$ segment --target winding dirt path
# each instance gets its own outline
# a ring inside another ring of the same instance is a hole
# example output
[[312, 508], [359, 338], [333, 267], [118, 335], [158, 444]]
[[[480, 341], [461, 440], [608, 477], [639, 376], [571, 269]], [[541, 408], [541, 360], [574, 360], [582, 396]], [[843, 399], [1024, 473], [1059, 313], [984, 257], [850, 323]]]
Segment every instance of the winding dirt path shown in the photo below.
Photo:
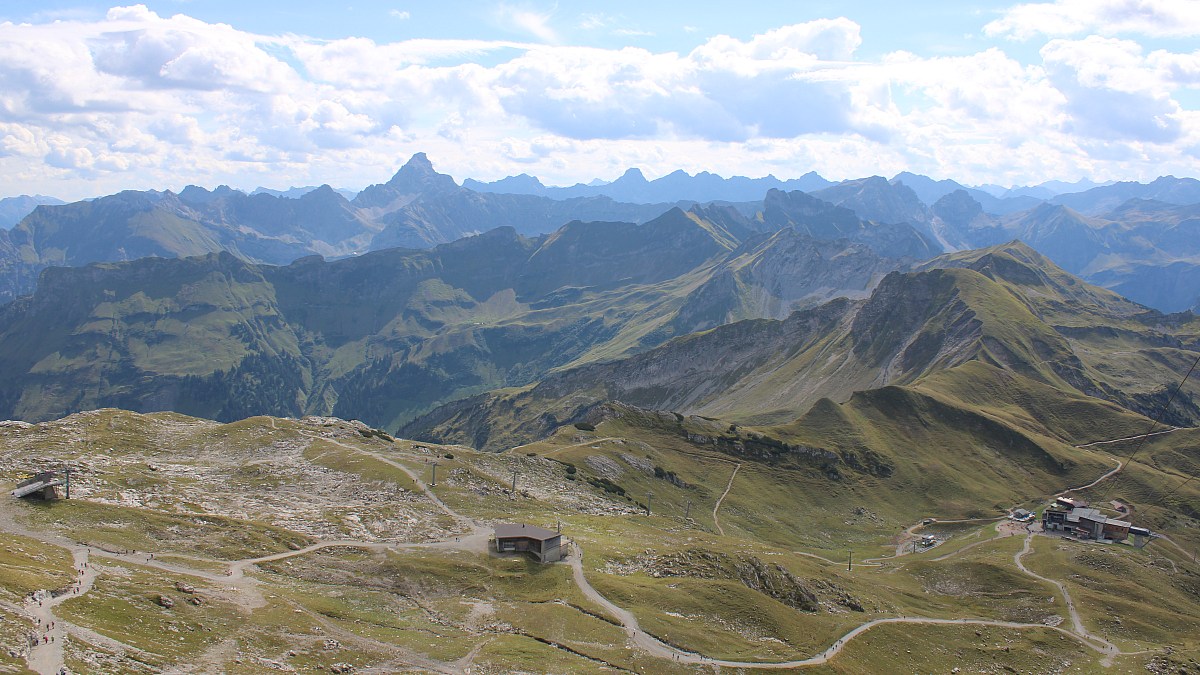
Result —
[[1090, 483], [1080, 486], [1067, 488], [1057, 493], [1056, 496], [1064, 495], [1074, 491], [1079, 491], [1091, 488], [1119, 473], [1125, 467], [1125, 462], [1118, 460], [1117, 466]]
[[69, 599], [82, 596], [91, 590], [97, 576], [97, 571], [88, 563], [89, 557], [86, 547], [76, 547], [71, 548], [75, 572], [82, 571], [71, 591], [55, 597], [49, 591], [40, 591], [32, 598], [27, 600], [25, 606], [26, 613], [33, 616], [38, 624], [36, 634], [41, 634], [42, 640], [32, 647], [26, 658], [28, 667], [41, 675], [54, 675], [64, 666], [64, 639], [67, 634], [67, 625], [54, 615], [53, 609], [60, 604]]
[[1122, 653], [1115, 645], [1100, 637], [1089, 632], [1084, 625], [1069, 592], [1064, 584], [1056, 580], [1042, 576], [1028, 569], [1022, 562], [1022, 558], [1032, 550], [1032, 541], [1035, 535], [1031, 532], [1026, 536], [1022, 550], [1015, 554], [1013, 559], [1016, 566], [1027, 575], [1044, 582], [1055, 586], [1064, 598], [1070, 619], [1072, 623], [1072, 633], [1087, 642], [1094, 643], [1092, 648], [1106, 655], [1101, 664], [1106, 666], [1111, 665], [1114, 657]]
[[[1160, 539], [1168, 543], [1186, 557], [1185, 560], [1190, 557], [1194, 564], [1197, 560], [1197, 553], [1188, 551], [1168, 536], [1160, 533], [1154, 533], [1152, 541]], [[1172, 563], [1174, 565], [1173, 560]]]
[[888, 617], [868, 621], [850, 630], [823, 651], [809, 658], [779, 662], [762, 662], [715, 659], [668, 645], [640, 628], [636, 618], [632, 613], [614, 604], [589, 584], [584, 573], [582, 563], [582, 549], [572, 541], [574, 550], [566, 562], [571, 566], [574, 580], [586, 597], [601, 606], [619, 621], [631, 641], [652, 656], [677, 662], [735, 668], [774, 669], [789, 669], [824, 665], [840, 652], [849, 641], [877, 626], [895, 623], [939, 625], [979, 625], [1020, 629], [1053, 630], [1077, 640], [1094, 651], [1104, 654], [1108, 659], [1120, 653], [1112, 645], [1100, 640], [1107, 648], [1091, 642], [1082, 636], [1071, 631], [1038, 623], [1024, 623], [972, 618], [943, 619], [912, 617]]
[[400, 470], [408, 476], [422, 493], [436, 506], [444, 513], [473, 533], [487, 530], [472, 519], [459, 513], [444, 503], [417, 474], [406, 466], [380, 453], [359, 448], [335, 439], [308, 436], [339, 446], [350, 451], [368, 456]]
[[1110, 444], [1132, 440], [1137, 440], [1170, 433], [1183, 429], [1179, 427], [1173, 427], [1161, 431], [1114, 439], [1099, 441], [1078, 445], [1073, 447], [1080, 448], [1086, 448], [1098, 445]]
[[712, 515], [715, 527], [720, 535], [724, 536], [724, 532], [719, 520], [718, 511], [723, 501], [729, 493], [732, 487], [734, 479], [742, 465], [741, 463], [737, 463], [732, 472], [725, 490], [715, 503], [713, 508]]
[[[582, 442], [576, 443], [556, 448], [544, 454], [543, 457], [550, 457], [571, 449], [586, 447], [606, 442], [617, 441], [621, 441], [625, 440], [615, 437], [604, 437]], [[510, 452], [526, 447], [533, 444], [528, 444], [511, 448]]]
[[[896, 551], [894, 555], [863, 559], [861, 564], [876, 564], [896, 559], [911, 554], [905, 550], [915, 535], [915, 530], [934, 524], [953, 524], [977, 522], [989, 522], [1003, 520], [1005, 516], [994, 517], [961, 519], [945, 519], [927, 518], [903, 530], [896, 545]], [[934, 560], [943, 559], [959, 553], [964, 548], [952, 552]], [[972, 547], [989, 540], [984, 540], [970, 545]], [[924, 550], [931, 550], [935, 547], [930, 547]]]

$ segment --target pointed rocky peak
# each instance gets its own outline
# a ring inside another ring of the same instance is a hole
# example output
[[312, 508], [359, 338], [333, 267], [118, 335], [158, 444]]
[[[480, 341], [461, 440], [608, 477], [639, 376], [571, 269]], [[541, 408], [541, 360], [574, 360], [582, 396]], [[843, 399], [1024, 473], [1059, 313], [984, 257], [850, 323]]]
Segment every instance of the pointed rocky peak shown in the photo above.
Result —
[[544, 188], [544, 185], [538, 178], [526, 173], [522, 173], [515, 176], [510, 176], [497, 183], [524, 188], [531, 190], [538, 190]]
[[651, 228], [663, 227], [695, 225], [695, 223], [684, 210], [677, 206], [670, 208], [670, 209], [659, 216], [644, 223], [642, 227], [653, 227]]
[[890, 181], [883, 177], [878, 175], [868, 177], [846, 182], [848, 184], [857, 186], [860, 191], [871, 190], [884, 190], [893, 185]]
[[1004, 279], [1028, 285], [1038, 285], [1045, 278], [1045, 274], [1067, 274], [1050, 260], [1020, 240], [1013, 240], [1004, 244], [980, 250], [978, 258], [964, 267], [983, 273], [994, 280]]
[[996, 282], [1004, 284], [1012, 291], [1025, 297], [1028, 305], [1044, 317], [1050, 317], [1064, 308], [1068, 314], [1083, 312], [1096, 313], [1113, 317], [1126, 317], [1145, 311], [1142, 307], [1110, 291], [1084, 282], [1023, 241], [1015, 240], [987, 248], [944, 255], [924, 263], [917, 269], [924, 270], [962, 268], [973, 270]]
[[901, 184], [913, 191], [922, 202], [931, 205], [943, 197], [958, 190], [963, 190], [964, 186], [950, 179], [935, 180], [926, 176], [905, 171], [894, 176], [890, 182], [894, 185]]
[[413, 155], [397, 172], [389, 181], [387, 185], [394, 188], [412, 192], [433, 190], [451, 190], [458, 187], [451, 176], [437, 172], [425, 153], [420, 152]]
[[425, 153], [415, 153], [396, 173], [386, 184], [369, 186], [357, 195], [353, 203], [356, 206], [368, 208], [383, 208], [389, 210], [403, 206], [422, 194], [438, 194], [451, 192], [460, 189], [451, 176], [436, 172]]
[[835, 183], [826, 179], [815, 171], [809, 171], [799, 178], [786, 181], [790, 189], [799, 189], [806, 192], [810, 192], [828, 187]]
[[516, 174], [491, 182], [484, 182], [469, 178], [463, 180], [462, 187], [476, 192], [510, 194], [545, 195], [547, 190], [545, 185], [536, 177], [526, 173]]
[[715, 204], [695, 204], [689, 212], [701, 220], [717, 226], [740, 242], [752, 237], [758, 231], [752, 221], [732, 206]]

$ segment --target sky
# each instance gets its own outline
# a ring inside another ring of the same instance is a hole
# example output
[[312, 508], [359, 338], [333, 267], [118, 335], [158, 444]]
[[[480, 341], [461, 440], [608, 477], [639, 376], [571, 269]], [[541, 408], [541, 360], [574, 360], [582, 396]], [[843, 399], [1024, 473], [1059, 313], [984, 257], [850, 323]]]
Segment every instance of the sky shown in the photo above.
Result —
[[615, 178], [633, 166], [652, 178], [674, 171], [794, 178], [813, 170], [833, 180], [910, 171], [969, 184], [1022, 185], [1051, 180], [1150, 180], [1161, 175], [1200, 177], [1200, 0], [1060, 0], [1026, 3], [965, 0], [958, 2], [632, 2], [459, 1], [318, 3], [233, 0], [169, 0], [133, 5], [64, 0], [0, 3], [0, 196], [38, 193], [72, 200], [130, 189], [180, 189], [185, 185], [281, 188], [322, 184], [354, 189], [386, 181], [414, 152], [426, 152], [439, 172], [487, 181], [526, 172], [553, 186]]

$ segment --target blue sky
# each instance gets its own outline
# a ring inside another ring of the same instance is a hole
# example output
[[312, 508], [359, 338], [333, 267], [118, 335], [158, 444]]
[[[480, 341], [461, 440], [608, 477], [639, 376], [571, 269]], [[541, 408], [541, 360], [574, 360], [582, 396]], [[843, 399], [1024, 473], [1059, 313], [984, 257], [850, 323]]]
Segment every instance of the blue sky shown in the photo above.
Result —
[[73, 199], [128, 188], [180, 188], [185, 184], [281, 187], [325, 183], [354, 188], [385, 180], [413, 152], [426, 151], [440, 171], [488, 180], [526, 171], [554, 185], [612, 177], [635, 165], [651, 177], [675, 170], [790, 177], [813, 170], [834, 179], [909, 171], [970, 183], [1023, 184], [1052, 179], [1147, 180], [1163, 174], [1200, 175], [1200, 6], [1198, 0], [1054, 0], [1050, 2], [805, 2], [581, 3], [557, 2], [287, 3], [208, 0], [149, 2], [140, 5], [42, 0], [35, 9], [0, 5], [0, 165], [10, 194], [39, 192]]

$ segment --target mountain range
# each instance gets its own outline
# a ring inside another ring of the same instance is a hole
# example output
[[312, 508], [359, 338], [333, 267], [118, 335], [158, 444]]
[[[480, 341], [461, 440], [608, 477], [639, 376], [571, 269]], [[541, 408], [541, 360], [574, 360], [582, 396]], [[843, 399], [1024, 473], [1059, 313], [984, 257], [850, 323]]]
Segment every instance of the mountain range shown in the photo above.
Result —
[[[436, 172], [426, 155], [418, 152], [386, 183], [370, 186], [356, 194], [327, 187], [245, 193], [222, 186], [211, 191], [191, 185], [176, 194], [169, 191], [126, 192], [72, 204], [38, 206], [10, 230], [0, 230], [0, 302], [31, 292], [41, 268], [133, 259], [143, 256], [179, 257], [226, 250], [248, 261], [280, 265], [311, 254], [337, 258], [393, 247], [424, 248], [507, 225], [526, 237], [548, 234], [571, 220], [644, 223], [673, 207], [689, 208], [698, 203], [728, 206], [744, 221], [739, 227], [763, 230], [761, 209], [780, 198], [772, 194], [805, 194], [822, 202], [849, 209], [861, 222], [915, 229], [924, 241], [880, 253], [924, 257], [1022, 239], [1069, 271], [1166, 312], [1193, 308], [1200, 299], [1200, 272], [1190, 243], [1171, 246], [1189, 226], [1189, 206], [1200, 203], [1200, 182], [1166, 176], [1146, 184], [1126, 182], [1105, 185], [1050, 183], [1028, 189], [997, 190], [970, 187], [905, 172], [888, 179], [878, 176], [832, 183], [811, 173], [795, 180], [729, 178], [703, 173], [694, 176], [678, 171], [650, 182], [635, 168], [611, 183], [549, 189], [528, 175], [487, 184], [467, 179], [461, 187], [449, 176]], [[817, 232], [839, 229], [839, 215], [827, 210], [810, 211], [801, 227]], [[885, 231], [876, 227], [870, 232], [878, 251]]]
[[[838, 297], [861, 297], [888, 272], [914, 262], [913, 247], [927, 254], [922, 237], [911, 227], [866, 224], [849, 212], [797, 193], [772, 193], [760, 219], [747, 219], [731, 207], [674, 208], [646, 224], [573, 221], [549, 235], [527, 238], [512, 228], [501, 228], [425, 250], [391, 249], [328, 262], [314, 255], [282, 267], [251, 263], [226, 252], [179, 259], [148, 257], [132, 261], [45, 269], [35, 292], [0, 309], [0, 416], [42, 420], [93, 407], [114, 406], [137, 410], [172, 409], [227, 421], [262, 412], [284, 415], [334, 414], [392, 428], [437, 404], [497, 387], [524, 385], [557, 367], [645, 350], [673, 337], [744, 318], [776, 317]], [[829, 211], [843, 229], [818, 234], [795, 226], [813, 212]]]
[[335, 258], [396, 246], [426, 248], [501, 226], [510, 226], [525, 234], [546, 234], [572, 219], [646, 221], [670, 209], [672, 204], [622, 204], [603, 197], [583, 198], [562, 202], [538, 197], [478, 194], [460, 187], [448, 176], [436, 172], [424, 154], [416, 154], [386, 183], [365, 188], [352, 201], [326, 185], [293, 198], [263, 193], [248, 195], [223, 185], [211, 191], [191, 185], [179, 192], [131, 191], [72, 204], [39, 206], [10, 230], [0, 230], [0, 300], [9, 300], [32, 291], [40, 270], [52, 266], [77, 266], [93, 262], [130, 260], [145, 256], [180, 257], [226, 251], [252, 262], [283, 264], [313, 254]]

